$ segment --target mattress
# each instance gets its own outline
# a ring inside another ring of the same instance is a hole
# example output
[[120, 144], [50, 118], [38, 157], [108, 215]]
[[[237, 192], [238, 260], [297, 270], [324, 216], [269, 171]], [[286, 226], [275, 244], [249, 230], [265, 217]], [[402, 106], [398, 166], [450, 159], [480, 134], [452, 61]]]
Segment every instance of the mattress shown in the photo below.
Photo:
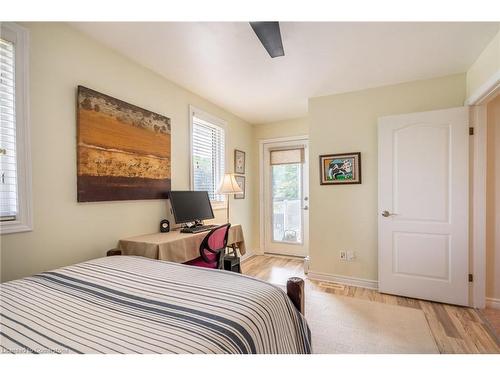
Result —
[[2, 353], [165, 353], [302, 354], [311, 353], [311, 335], [307, 322], [294, 306], [282, 289], [266, 282], [250, 277], [226, 271], [206, 269], [139, 257], [125, 256], [113, 256], [93, 260], [1, 284], [0, 317], [0, 349]]

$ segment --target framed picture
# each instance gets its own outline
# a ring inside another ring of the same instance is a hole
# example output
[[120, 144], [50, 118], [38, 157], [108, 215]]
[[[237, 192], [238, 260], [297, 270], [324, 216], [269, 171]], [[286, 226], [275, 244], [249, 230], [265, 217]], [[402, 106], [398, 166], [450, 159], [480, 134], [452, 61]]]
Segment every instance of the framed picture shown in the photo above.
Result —
[[348, 184], [361, 184], [361, 155], [360, 151], [355, 153], [321, 155], [319, 156], [320, 168], [320, 184], [323, 185]]
[[171, 126], [169, 118], [82, 86], [78, 86], [77, 105], [77, 202], [153, 199], [166, 199], [171, 187]]
[[235, 179], [241, 189], [242, 189], [243, 193], [237, 194], [234, 195], [234, 198], [237, 199], [245, 199], [245, 177], [243, 176], [235, 176]]
[[245, 152], [235, 149], [234, 154], [234, 165], [235, 173], [241, 174], [245, 174]]

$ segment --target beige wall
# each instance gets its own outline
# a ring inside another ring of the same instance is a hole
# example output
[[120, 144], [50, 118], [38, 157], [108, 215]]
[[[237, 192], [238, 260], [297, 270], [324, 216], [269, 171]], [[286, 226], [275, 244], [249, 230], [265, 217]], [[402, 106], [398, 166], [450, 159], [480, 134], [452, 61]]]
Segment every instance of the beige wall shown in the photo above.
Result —
[[308, 125], [307, 117], [299, 118], [276, 122], [263, 124], [254, 125], [254, 136], [257, 141], [265, 139], [279, 138], [284, 137], [303, 135], [307, 135], [309, 130]]
[[496, 35], [472, 65], [467, 72], [466, 81], [466, 96], [467, 98], [475, 93], [477, 89], [495, 75], [500, 73], [500, 31]]
[[[76, 140], [75, 101], [76, 85], [83, 85], [123, 100], [170, 117], [172, 125], [172, 181], [174, 189], [189, 189], [189, 138], [188, 105], [192, 104], [227, 121], [229, 125], [228, 140], [228, 168], [233, 169], [233, 149], [237, 148], [247, 152], [247, 199], [231, 201], [232, 221], [242, 223], [249, 249], [254, 247], [253, 217], [257, 216], [254, 189], [258, 182], [253, 174], [254, 146], [252, 126], [233, 115], [120, 55], [64, 24], [48, 23], [27, 24], [31, 34], [30, 67], [30, 84], [34, 219], [33, 232], [5, 235], [1, 236], [1, 280], [5, 281], [92, 258], [103, 256], [106, 250], [115, 246], [119, 238], [157, 231], [159, 220], [165, 216], [165, 201], [158, 200], [148, 201], [110, 202], [80, 204], [76, 202]], [[225, 215], [223, 210], [218, 216]]]
[[[465, 74], [460, 74], [434, 79], [407, 83], [330, 96], [311, 98], [309, 102], [310, 182], [310, 240], [311, 272], [357, 277], [370, 280], [377, 280], [377, 217], [378, 213], [377, 182], [377, 118], [381, 116], [433, 110], [463, 105], [465, 97]], [[362, 156], [362, 184], [341, 186], [320, 186], [319, 181], [318, 158], [320, 154], [351, 152], [359, 152]], [[339, 250], [351, 250], [356, 252], [358, 258], [353, 262], [339, 262]]]
[[[253, 174], [259, 178], [260, 174], [259, 154], [260, 152], [260, 141], [262, 140], [280, 138], [286, 137], [307, 135], [309, 130], [307, 117], [304, 117], [276, 122], [254, 125], [254, 149], [256, 157]], [[259, 247], [258, 252], [263, 254], [263, 249], [260, 249], [260, 214], [258, 211], [253, 220], [253, 226], [255, 229], [255, 235], [256, 245]], [[256, 182], [257, 186], [256, 187], [254, 201], [260, 202], [259, 181], [257, 178]]]
[[496, 98], [487, 105], [487, 186], [486, 239], [486, 263], [487, 267], [486, 272], [486, 296], [490, 298], [500, 299], [500, 94]]

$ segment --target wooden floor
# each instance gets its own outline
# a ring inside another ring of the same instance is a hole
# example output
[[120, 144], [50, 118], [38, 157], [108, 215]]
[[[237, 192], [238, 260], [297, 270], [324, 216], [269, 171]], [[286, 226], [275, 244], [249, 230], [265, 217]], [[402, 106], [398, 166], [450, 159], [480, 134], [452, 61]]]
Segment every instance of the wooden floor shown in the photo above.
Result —
[[479, 310], [483, 318], [488, 322], [492, 329], [496, 334], [497, 337], [500, 337], [500, 309], [488, 308], [487, 308], [483, 310]]
[[303, 261], [297, 258], [257, 255], [244, 261], [242, 265], [243, 273], [252, 276], [280, 285], [285, 285], [287, 278], [294, 276], [303, 277], [306, 281], [306, 304], [307, 302], [307, 291], [313, 290], [383, 303], [404, 306], [422, 310], [424, 313], [440, 353], [500, 353], [500, 343], [490, 324], [484, 320], [482, 312], [475, 309], [443, 304], [384, 294], [372, 290], [327, 282], [313, 281], [306, 278], [303, 272]]

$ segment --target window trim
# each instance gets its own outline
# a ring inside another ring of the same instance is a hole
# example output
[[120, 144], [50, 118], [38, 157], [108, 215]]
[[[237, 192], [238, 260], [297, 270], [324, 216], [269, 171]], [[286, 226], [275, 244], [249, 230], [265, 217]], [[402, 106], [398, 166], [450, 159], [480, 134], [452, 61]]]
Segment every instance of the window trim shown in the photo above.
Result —
[[1, 25], [1, 33], [4, 38], [15, 43], [15, 86], [16, 94], [15, 98], [16, 118], [16, 140], [17, 174], [18, 214], [16, 220], [0, 222], [0, 234], [5, 234], [32, 231], [33, 227], [32, 184], [31, 144], [30, 139], [29, 68], [29, 30], [15, 23], [9, 22], [3, 22]]
[[[189, 105], [189, 155], [189, 168], [190, 174], [189, 178], [190, 190], [194, 190], [194, 180], [193, 157], [193, 116], [194, 116], [218, 126], [222, 128], [224, 132], [224, 162], [225, 170], [227, 170], [228, 162], [228, 127], [226, 121], [215, 116], [192, 105]], [[223, 195], [223, 201], [211, 201], [213, 209], [223, 209], [227, 207], [227, 195]]]

